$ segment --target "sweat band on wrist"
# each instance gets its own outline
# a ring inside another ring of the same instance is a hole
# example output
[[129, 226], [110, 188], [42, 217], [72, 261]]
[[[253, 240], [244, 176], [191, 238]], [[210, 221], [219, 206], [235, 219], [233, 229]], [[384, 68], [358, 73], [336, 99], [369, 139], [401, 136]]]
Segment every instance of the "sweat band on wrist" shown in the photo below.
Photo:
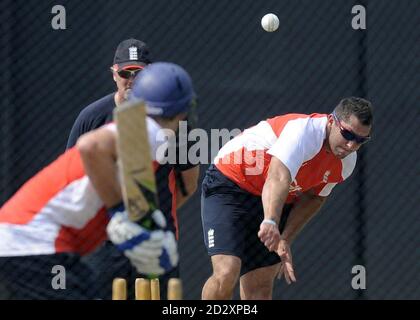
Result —
[[265, 219], [261, 222], [264, 223], [269, 224], [277, 226], [277, 223], [272, 219]]

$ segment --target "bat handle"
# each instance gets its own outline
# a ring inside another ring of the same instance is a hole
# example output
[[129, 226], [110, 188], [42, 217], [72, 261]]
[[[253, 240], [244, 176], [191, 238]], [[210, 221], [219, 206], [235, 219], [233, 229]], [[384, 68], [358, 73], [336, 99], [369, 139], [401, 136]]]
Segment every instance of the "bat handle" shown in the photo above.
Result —
[[156, 223], [152, 217], [152, 212], [153, 214], [154, 210], [149, 210], [144, 217], [141, 218], [138, 222], [139, 225], [146, 229], [151, 231], [154, 230], [160, 229], [160, 226], [156, 224]]

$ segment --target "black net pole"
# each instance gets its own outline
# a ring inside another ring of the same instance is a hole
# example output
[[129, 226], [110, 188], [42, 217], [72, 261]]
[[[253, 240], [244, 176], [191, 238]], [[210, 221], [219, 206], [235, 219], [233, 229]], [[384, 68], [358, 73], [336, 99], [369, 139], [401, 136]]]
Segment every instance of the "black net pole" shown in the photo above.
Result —
[[[366, 179], [366, 166], [365, 151], [363, 147], [358, 152], [357, 164], [355, 173], [356, 187], [356, 210], [354, 222], [356, 239], [354, 249], [355, 261], [354, 265], [361, 265], [366, 267], [366, 259], [365, 255], [366, 245], [366, 192], [367, 192], [365, 183]], [[359, 80], [356, 95], [364, 98], [368, 98], [367, 71], [367, 50], [368, 14], [367, 1], [357, 1], [357, 4], [362, 5], [366, 10], [366, 29], [357, 30], [358, 52], [358, 74]], [[365, 290], [360, 289], [355, 291], [355, 299], [366, 299]]]

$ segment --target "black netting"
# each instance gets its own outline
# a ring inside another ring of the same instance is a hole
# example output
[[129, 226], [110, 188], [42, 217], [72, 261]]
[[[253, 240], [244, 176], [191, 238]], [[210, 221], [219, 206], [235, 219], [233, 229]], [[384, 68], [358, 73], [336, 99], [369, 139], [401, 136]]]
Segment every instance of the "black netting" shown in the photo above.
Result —
[[[418, 275], [420, 257], [418, 247], [420, 230], [417, 211], [418, 175], [416, 163], [418, 159], [418, 131], [419, 69], [419, 2], [414, 0], [394, 1], [389, 0], [359, 1], [332, 0], [268, 1], [193, 1], [146, 0], [138, 1], [20, 1], [2, 0], [0, 4], [1, 36], [1, 86], [0, 205], [4, 204], [26, 181], [64, 151], [70, 130], [78, 114], [85, 106], [115, 90], [115, 84], [109, 70], [116, 47], [120, 41], [132, 37], [145, 41], [151, 49], [154, 61], [172, 61], [181, 65], [191, 74], [199, 100], [199, 125], [210, 133], [211, 128], [244, 129], [262, 120], [282, 113], [328, 113], [343, 96], [366, 96], [374, 105], [373, 140], [360, 152], [357, 169], [351, 179], [336, 188], [322, 211], [309, 223], [293, 245], [294, 260], [298, 282], [290, 287], [281, 282], [275, 284], [274, 297], [278, 299], [420, 299]], [[186, 299], [200, 299], [202, 285], [211, 274], [211, 264], [204, 245], [201, 226], [199, 190], [179, 212], [180, 238], [180, 273]], [[367, 30], [352, 29], [352, 6], [363, 3], [367, 10]], [[364, 265], [367, 272], [367, 290], [353, 290], [351, 269], [355, 265]], [[51, 8], [58, 4], [65, 6], [67, 29], [53, 30]], [[260, 20], [268, 11], [277, 14], [280, 21], [279, 31], [268, 33], [261, 28]], [[0, 281], [0, 297], [8, 297], [8, 293]], [[107, 260], [99, 269], [112, 268]], [[201, 179], [208, 165], [204, 163], [201, 167]], [[10, 265], [0, 267], [12, 273]]]

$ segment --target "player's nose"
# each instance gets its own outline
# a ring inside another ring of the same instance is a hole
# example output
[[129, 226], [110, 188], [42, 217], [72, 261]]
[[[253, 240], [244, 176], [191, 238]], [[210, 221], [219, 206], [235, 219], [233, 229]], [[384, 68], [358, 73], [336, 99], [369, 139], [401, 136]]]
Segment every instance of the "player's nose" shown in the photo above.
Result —
[[356, 150], [359, 146], [360, 145], [353, 140], [350, 141], [347, 141], [346, 146], [346, 147], [348, 151], [352, 151]]

